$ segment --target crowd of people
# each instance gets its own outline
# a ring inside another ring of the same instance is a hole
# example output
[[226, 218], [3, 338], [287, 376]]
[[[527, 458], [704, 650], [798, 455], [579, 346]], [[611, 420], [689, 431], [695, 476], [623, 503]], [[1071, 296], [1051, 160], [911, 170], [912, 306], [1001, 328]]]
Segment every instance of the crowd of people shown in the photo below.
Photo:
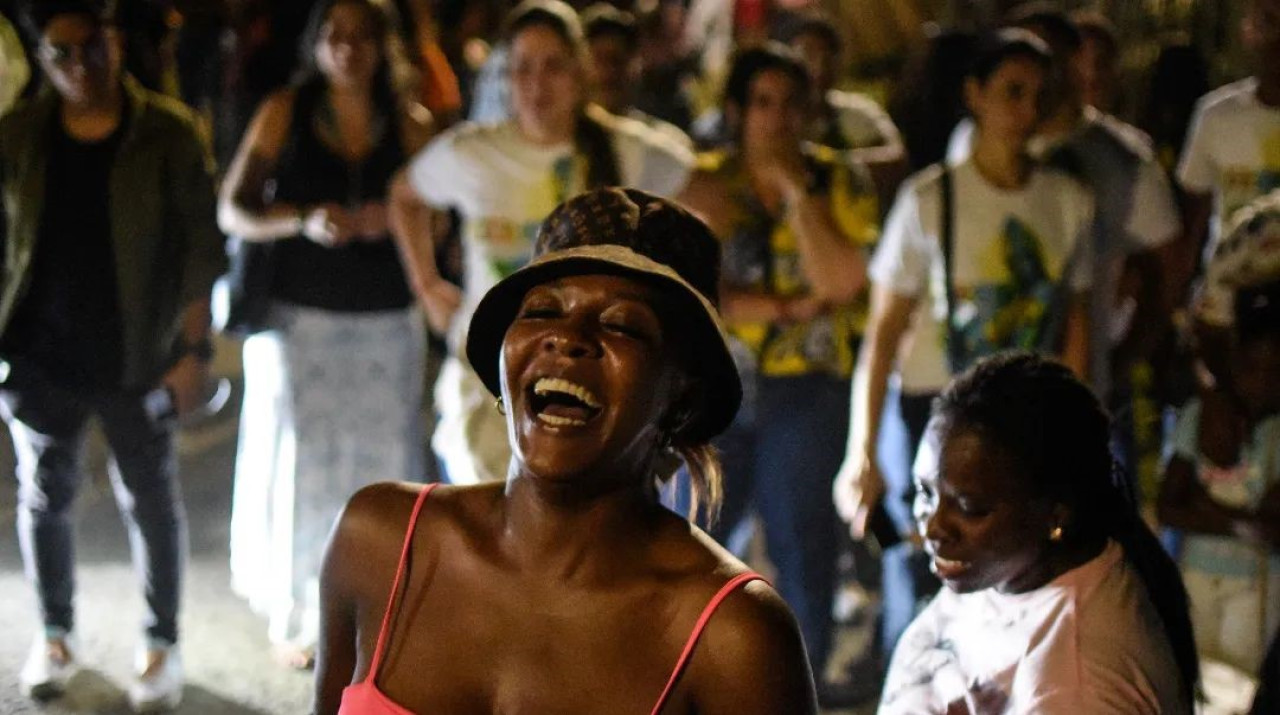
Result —
[[[35, 699], [60, 697], [84, 657], [76, 633], [73, 505], [90, 420], [100, 422], [113, 456], [110, 475], [147, 605], [128, 700], [139, 713], [177, 706], [185, 684], [178, 621], [188, 544], [174, 442], [179, 420], [208, 402], [216, 331], [242, 338], [244, 377], [229, 543], [233, 588], [261, 616], [281, 667], [314, 669], [318, 713], [569, 711], [807, 713], [878, 697], [880, 713], [1191, 713], [1205, 662], [1255, 678], [1254, 714], [1280, 708], [1280, 0], [1247, 0], [1239, 33], [1255, 71], [1216, 90], [1194, 45], [1170, 43], [1150, 67], [1152, 97], [1130, 123], [1116, 115], [1124, 44], [1102, 14], [1024, 2], [989, 27], [931, 28], [884, 102], [849, 88], [843, 28], [817, 2], [471, 3], [423, 0], [318, 0], [306, 3], [35, 0], [0, 4], [0, 405], [17, 453], [18, 541], [35, 597], [35, 636], [18, 682]], [[832, 652], [849, 593], [864, 593], [876, 636], [856, 668]]]

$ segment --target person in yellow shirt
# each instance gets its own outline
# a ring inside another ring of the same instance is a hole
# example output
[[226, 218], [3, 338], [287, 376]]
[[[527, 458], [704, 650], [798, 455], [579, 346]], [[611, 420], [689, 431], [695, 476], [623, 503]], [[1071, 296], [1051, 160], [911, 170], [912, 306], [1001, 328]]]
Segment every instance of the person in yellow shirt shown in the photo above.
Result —
[[797, 614], [814, 668], [820, 672], [827, 654], [838, 541], [837, 518], [829, 497], [829, 476], [841, 464], [841, 443], [848, 426], [848, 388], [863, 323], [868, 248], [877, 236], [877, 205], [874, 188], [864, 166], [848, 162], [840, 152], [804, 142], [810, 78], [797, 56], [779, 44], [744, 50], [734, 61], [726, 87], [723, 107], [734, 139], [724, 148], [704, 156], [682, 199], [704, 218], [723, 244], [721, 299], [727, 325], [737, 343], [740, 371], [752, 400], [739, 415], [734, 427], [718, 443], [726, 468], [725, 502], [711, 534], [740, 554], [745, 546], [749, 513], [759, 514], [780, 592]]

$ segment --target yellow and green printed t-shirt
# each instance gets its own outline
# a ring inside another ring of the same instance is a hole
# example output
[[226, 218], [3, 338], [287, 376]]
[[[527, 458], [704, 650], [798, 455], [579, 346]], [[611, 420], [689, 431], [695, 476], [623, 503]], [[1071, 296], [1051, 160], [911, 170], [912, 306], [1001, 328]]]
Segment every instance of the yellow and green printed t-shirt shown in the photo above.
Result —
[[[729, 229], [722, 237], [722, 281], [727, 289], [783, 297], [801, 297], [811, 290], [802, 270], [796, 235], [782, 216], [771, 213], [755, 195], [740, 155], [730, 152], [712, 152], [699, 157], [699, 169], [722, 180], [728, 188], [734, 214]], [[862, 295], [855, 304], [836, 307], [811, 320], [787, 324], [738, 321], [728, 323], [729, 331], [750, 349], [756, 359], [759, 375], [778, 377], [823, 373], [844, 379], [851, 377], [858, 343], [866, 320], [866, 298]], [[864, 167], [846, 162], [840, 152], [814, 145], [805, 155], [813, 191], [830, 196], [835, 222], [851, 244], [870, 248], [878, 236], [878, 209], [873, 184]]]

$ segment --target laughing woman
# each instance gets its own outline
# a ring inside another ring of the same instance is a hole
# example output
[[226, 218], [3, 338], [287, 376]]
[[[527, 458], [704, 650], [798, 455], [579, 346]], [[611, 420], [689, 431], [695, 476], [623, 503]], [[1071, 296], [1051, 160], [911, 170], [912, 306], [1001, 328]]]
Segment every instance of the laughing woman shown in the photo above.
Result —
[[1112, 464], [1107, 416], [1093, 393], [1063, 365], [1029, 353], [1006, 353], [984, 360], [952, 382], [937, 401], [916, 468], [915, 518], [933, 569], [946, 587], [908, 627], [894, 653], [879, 711], [883, 715], [1011, 713], [1117, 715], [1189, 714], [1198, 667], [1186, 596], [1177, 568], [1146, 526]]
[[[464, 484], [505, 479], [509, 455], [503, 423], [490, 408], [487, 392], [462, 354], [463, 334], [476, 303], [488, 288], [529, 261], [538, 226], [560, 202], [586, 189], [603, 186], [631, 186], [669, 197], [679, 192], [687, 181], [692, 160], [687, 149], [637, 121], [616, 117], [587, 104], [586, 47], [580, 22], [572, 7], [559, 0], [525, 0], [507, 16], [513, 119], [495, 124], [464, 123], [433, 141], [393, 182], [393, 220], [411, 282], [434, 330], [446, 336], [451, 354], [444, 360], [434, 393], [439, 419], [431, 442], [451, 483]], [[435, 260], [430, 209], [457, 211], [460, 216], [464, 261], [463, 291], [441, 278]]]
[[708, 441], [730, 423], [742, 397], [715, 304], [718, 246], [704, 225], [676, 206], [639, 190], [603, 189], [576, 197], [553, 212], [542, 227], [537, 246], [547, 252], [491, 289], [476, 307], [466, 351], [484, 385], [499, 397], [513, 455], [506, 483], [435, 488], [391, 484], [366, 488], [350, 502], [333, 535], [323, 577], [324, 620], [317, 681], [317, 711], [323, 715], [377, 713], [605, 712], [733, 714], [817, 713], [812, 680], [795, 620], [777, 594], [701, 531], [658, 504], [657, 486], [672, 475], [681, 457], [691, 465], [695, 484], [714, 502], [720, 473]]

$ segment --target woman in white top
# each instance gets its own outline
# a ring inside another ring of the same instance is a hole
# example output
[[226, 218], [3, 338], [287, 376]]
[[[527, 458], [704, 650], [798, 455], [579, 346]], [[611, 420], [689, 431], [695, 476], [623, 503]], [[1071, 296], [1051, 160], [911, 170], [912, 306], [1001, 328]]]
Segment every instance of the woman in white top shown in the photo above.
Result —
[[[1083, 296], [1091, 275], [1087, 236], [1093, 214], [1088, 190], [1064, 174], [1034, 166], [1024, 149], [1040, 118], [1039, 102], [1050, 63], [1048, 47], [1036, 37], [1022, 30], [1005, 29], [987, 38], [978, 50], [964, 85], [965, 100], [977, 127], [972, 156], [959, 164], [931, 166], [908, 179], [891, 211], [871, 265], [871, 312], [853, 383], [849, 443], [834, 489], [838, 509], [859, 537], [885, 490], [876, 450], [889, 376], [897, 363], [904, 396], [924, 396], [902, 402], [913, 450], [923, 429], [929, 397], [940, 391], [948, 379], [978, 358], [1011, 347], [1055, 352], [1081, 376], [1088, 362], [1087, 304]], [[951, 259], [944, 259], [946, 215], [950, 214]], [[945, 187], [949, 181], [952, 199], [948, 210]]]
[[905, 631], [894, 652], [879, 710], [880, 714], [1006, 713], [1128, 715], [1190, 713], [1198, 665], [1184, 590], [1176, 567], [1140, 516], [1109, 450], [1109, 418], [1089, 388], [1060, 363], [1022, 350], [986, 358], [951, 383], [937, 401], [917, 463], [914, 514], [934, 571], [945, 587]]
[[[432, 443], [451, 482], [463, 484], [504, 479], [510, 458], [503, 418], [493, 409], [492, 399], [458, 351], [474, 305], [489, 288], [530, 260], [537, 227], [556, 205], [589, 187], [622, 185], [672, 197], [684, 188], [693, 161], [689, 151], [633, 120], [616, 117], [587, 104], [582, 29], [574, 9], [559, 0], [525, 0], [507, 18], [513, 119], [497, 124], [464, 123], [434, 140], [392, 183], [393, 227], [417, 296], [433, 329], [447, 338], [451, 354], [444, 362], [435, 393], [439, 420]], [[454, 208], [461, 214], [464, 269], [462, 290], [442, 279], [435, 263], [430, 209]]]

